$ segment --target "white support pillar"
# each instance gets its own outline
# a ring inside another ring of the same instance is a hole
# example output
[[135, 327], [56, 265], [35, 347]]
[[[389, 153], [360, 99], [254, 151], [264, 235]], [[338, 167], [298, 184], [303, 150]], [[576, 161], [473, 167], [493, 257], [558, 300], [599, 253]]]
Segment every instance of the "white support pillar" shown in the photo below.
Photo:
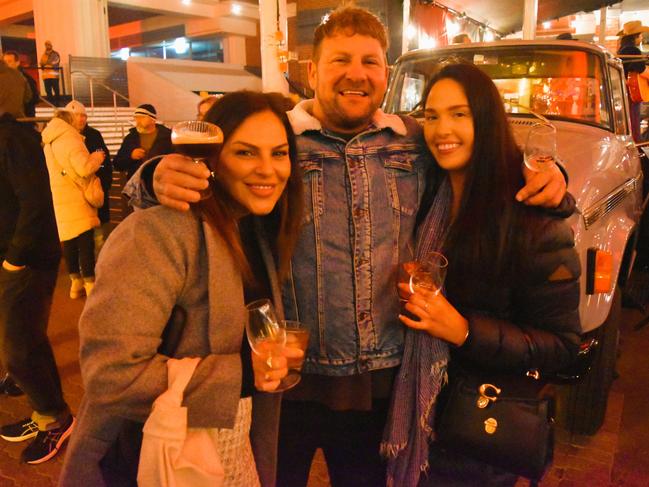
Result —
[[246, 65], [246, 41], [244, 36], [233, 35], [229, 35], [223, 38], [224, 58], [224, 63], [231, 64]]
[[409, 42], [408, 31], [410, 24], [410, 19], [411, 15], [410, 8], [410, 0], [403, 0], [402, 40], [402, 54], [406, 53], [409, 48]]
[[524, 0], [524, 16], [522, 34], [523, 32], [523, 39], [530, 40], [534, 40], [536, 35], [538, 4], [538, 0]]
[[61, 62], [64, 72], [66, 88], [70, 86], [69, 69], [68, 61], [70, 55], [94, 57], [110, 57], [110, 47], [108, 27], [107, 0], [57, 0], [56, 5], [50, 0], [33, 0], [34, 24], [38, 62], [45, 49], [43, 43], [47, 40], [52, 42], [54, 50], [60, 54]]
[[606, 44], [606, 36], [607, 14], [607, 7], [605, 6], [600, 9], [600, 20], [598, 36], [598, 43], [603, 46]]
[[[262, 71], [262, 88], [264, 92], [274, 91], [288, 94], [288, 85], [283, 73], [280, 69], [280, 64], [278, 58], [278, 52], [279, 42], [275, 35], [278, 30], [287, 36], [287, 9], [286, 0], [259, 0], [260, 24], [261, 57]], [[278, 20], [278, 7], [279, 9], [279, 23]]]

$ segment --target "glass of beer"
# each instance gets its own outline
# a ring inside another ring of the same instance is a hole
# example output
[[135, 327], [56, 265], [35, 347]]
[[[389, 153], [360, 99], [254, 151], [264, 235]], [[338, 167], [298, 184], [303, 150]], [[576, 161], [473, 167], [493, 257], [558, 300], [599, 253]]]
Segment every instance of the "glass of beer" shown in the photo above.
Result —
[[[286, 331], [286, 347], [291, 347], [298, 348], [303, 351], [305, 355], [308, 347], [309, 337], [309, 331], [300, 321], [286, 320], [281, 321]], [[288, 366], [289, 370], [288, 375], [294, 375], [300, 377], [300, 374], [304, 360], [304, 356], [300, 358], [288, 358]]]
[[412, 266], [408, 282], [410, 292], [414, 293], [419, 289], [423, 289], [436, 296], [442, 290], [448, 267], [448, 261], [444, 255], [438, 252], [428, 252], [424, 258], [418, 261]]
[[[287, 345], [287, 332], [285, 326], [285, 322], [277, 319], [275, 310], [272, 302], [268, 299], [260, 299], [246, 305], [248, 313], [248, 321], [246, 324], [246, 333], [248, 341], [253, 352], [264, 359], [269, 368], [272, 367], [272, 358], [284, 355], [283, 351]], [[281, 380], [279, 386], [274, 390], [268, 392], [279, 392], [287, 390], [293, 387], [300, 381], [301, 377], [299, 373], [290, 374], [290, 369], [288, 375]]]
[[552, 125], [544, 123], [539, 123], [532, 126], [528, 134], [524, 152], [524, 163], [530, 170], [538, 172], [546, 171], [554, 165], [557, 155], [556, 128]]
[[[203, 121], [184, 121], [176, 124], [172, 127], [171, 141], [175, 148], [178, 152], [193, 159], [194, 163], [205, 162], [206, 159], [216, 151], [223, 142], [223, 134], [220, 128], [214, 124]], [[201, 199], [205, 199], [211, 197], [211, 192], [209, 187], [205, 190], [201, 191]]]

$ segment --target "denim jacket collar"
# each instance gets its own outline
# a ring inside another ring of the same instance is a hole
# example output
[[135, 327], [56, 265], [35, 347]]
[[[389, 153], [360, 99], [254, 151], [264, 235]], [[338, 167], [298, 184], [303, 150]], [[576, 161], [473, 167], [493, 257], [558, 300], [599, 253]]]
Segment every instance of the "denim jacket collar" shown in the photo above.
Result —
[[[319, 120], [312, 115], [313, 99], [305, 100], [299, 103], [290, 111], [287, 114], [295, 135], [300, 135], [309, 130], [322, 131], [322, 126]], [[380, 109], [377, 110], [372, 118], [372, 126], [377, 129], [389, 128], [394, 132], [399, 135], [405, 136], [407, 133], [407, 129], [402, 119], [396, 115], [387, 114]]]

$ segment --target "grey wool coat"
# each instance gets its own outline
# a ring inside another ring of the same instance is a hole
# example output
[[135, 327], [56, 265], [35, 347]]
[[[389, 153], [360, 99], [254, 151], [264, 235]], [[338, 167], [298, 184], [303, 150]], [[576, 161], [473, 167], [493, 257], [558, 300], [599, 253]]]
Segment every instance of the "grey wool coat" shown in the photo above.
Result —
[[[240, 350], [247, 318], [244, 303], [242, 278], [223, 239], [210, 227], [191, 212], [183, 213], [159, 206], [134, 213], [118, 226], [104, 246], [97, 265], [95, 287], [87, 302], [80, 320], [80, 363], [85, 392], [77, 420], [78, 424], [71, 437], [60, 482], [60, 486], [105, 485], [98, 464], [116, 437], [121, 418], [145, 422], [153, 402], [167, 387], [166, 357], [157, 353], [162, 332], [174, 305], [178, 304], [187, 311], [186, 323], [175, 357], [203, 357], [185, 392], [184, 404], [188, 409], [188, 426], [193, 427], [233, 428], [240, 395], [242, 378]], [[251, 440], [260, 480], [264, 487], [275, 486], [275, 476], [280, 399], [280, 394], [256, 393], [253, 397]], [[263, 242], [261, 247], [278, 313], [282, 314], [278, 282], [270, 249]]]

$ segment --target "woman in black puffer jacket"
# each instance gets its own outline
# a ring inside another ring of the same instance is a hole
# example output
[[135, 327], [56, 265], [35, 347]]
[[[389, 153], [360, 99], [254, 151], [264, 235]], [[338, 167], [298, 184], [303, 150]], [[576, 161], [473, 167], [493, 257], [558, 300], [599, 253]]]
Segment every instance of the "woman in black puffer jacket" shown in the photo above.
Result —
[[[498, 90], [488, 76], [472, 64], [447, 64], [431, 79], [426, 97], [424, 132], [426, 142], [436, 160], [439, 184], [432, 188], [422, 204], [417, 241], [417, 255], [421, 258], [427, 251], [442, 251], [448, 258], [449, 264], [444, 295], [421, 290], [411, 293], [408, 284], [400, 284], [401, 297], [408, 300], [405, 308], [412, 316], [399, 316], [408, 328], [402, 368], [395, 382], [392, 409], [383, 446], [389, 457], [388, 482], [403, 486], [429, 485], [460, 486], [515, 485], [516, 475], [470, 458], [470, 452], [452, 453], [433, 443], [428, 454], [428, 440], [434, 438], [434, 413], [444, 407], [444, 390], [433, 409], [450, 352], [448, 376], [452, 383], [460, 370], [474, 375], [505, 374], [520, 378], [531, 368], [548, 374], [564, 368], [574, 360], [578, 351], [580, 326], [578, 311], [580, 265], [571, 229], [565, 221], [546, 212], [517, 202], [515, 197], [523, 179], [523, 157], [512, 136]], [[574, 209], [574, 199], [568, 195], [570, 204]]]

